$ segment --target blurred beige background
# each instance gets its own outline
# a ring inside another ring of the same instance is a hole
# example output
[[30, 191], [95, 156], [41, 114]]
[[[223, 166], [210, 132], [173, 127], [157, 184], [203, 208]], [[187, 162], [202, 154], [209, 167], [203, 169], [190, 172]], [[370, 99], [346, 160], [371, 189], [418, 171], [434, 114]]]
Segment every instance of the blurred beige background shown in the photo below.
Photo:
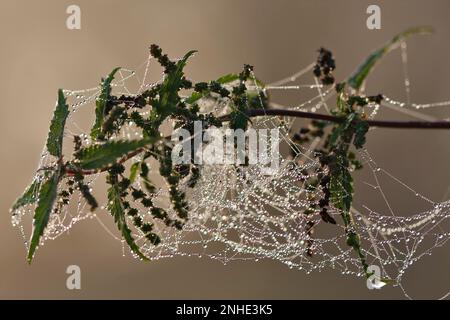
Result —
[[[95, 222], [81, 223], [57, 241], [48, 242], [39, 252], [32, 266], [26, 264], [24, 247], [19, 231], [10, 225], [9, 207], [28, 183], [35, 169], [47, 132], [58, 87], [73, 89], [92, 87], [115, 66], [135, 67], [145, 60], [149, 43], [157, 43], [174, 58], [191, 49], [198, 49], [199, 53], [188, 66], [187, 73], [194, 80], [209, 80], [228, 72], [239, 71], [243, 63], [253, 64], [259, 78], [268, 83], [287, 76], [313, 61], [320, 46], [325, 46], [334, 52], [338, 67], [336, 73], [338, 80], [347, 76], [371, 50], [389, 39], [397, 32], [414, 25], [432, 25], [437, 31], [435, 35], [415, 38], [408, 42], [412, 96], [414, 103], [450, 100], [450, 43], [449, 1], [400, 1], [331, 0], [327, 1], [230, 1], [167, 1], [108, 1], [104, 0], [50, 1], [2, 0], [0, 4], [0, 68], [1, 72], [0, 143], [2, 147], [0, 181], [0, 298], [269, 298], [308, 299], [323, 298], [404, 298], [399, 288], [368, 291], [364, 280], [344, 277], [332, 271], [307, 276], [300, 271], [291, 270], [276, 262], [235, 262], [225, 266], [209, 259], [177, 258], [151, 263], [140, 263], [129, 257], [122, 257], [120, 243], [115, 241]], [[433, 200], [440, 201], [450, 186], [450, 131], [409, 131], [377, 130], [370, 134], [368, 148], [380, 165]], [[448, 245], [409, 269], [404, 282], [408, 293], [414, 298], [438, 298], [450, 290], [450, 256]], [[405, 100], [400, 55], [398, 51], [387, 57], [370, 79], [371, 93], [385, 93], [400, 100]], [[406, 191], [387, 186], [385, 190], [399, 214], [411, 214], [421, 210], [421, 205], [409, 200]], [[366, 28], [366, 9], [369, 4], [379, 4], [382, 9], [382, 30], [371, 31]], [[71, 264], [80, 265], [82, 272], [82, 291], [66, 290], [66, 267]], [[71, 4], [80, 5], [82, 12], [82, 29], [77, 31], [66, 30], [66, 7]], [[381, 200], [358, 183], [357, 203], [383, 208]], [[428, 113], [438, 117], [450, 117], [450, 110], [443, 108]], [[388, 111], [382, 113], [384, 118], [408, 119], [400, 114]]]

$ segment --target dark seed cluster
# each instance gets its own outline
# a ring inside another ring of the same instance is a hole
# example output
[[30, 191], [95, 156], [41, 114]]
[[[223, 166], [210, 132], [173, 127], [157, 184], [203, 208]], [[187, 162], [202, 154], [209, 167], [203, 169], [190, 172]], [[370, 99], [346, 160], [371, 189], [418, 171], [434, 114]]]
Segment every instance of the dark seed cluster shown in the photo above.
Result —
[[162, 49], [157, 45], [153, 43], [150, 47], [150, 52], [153, 57], [158, 60], [159, 63], [164, 67], [165, 71], [167, 74], [175, 71], [176, 67], [176, 64], [169, 59], [167, 55], [162, 53]]
[[314, 67], [313, 72], [316, 77], [320, 79], [321, 83], [324, 85], [332, 85], [335, 81], [334, 77], [332, 73], [336, 67], [334, 58], [333, 57], [332, 52], [323, 48], [319, 48], [319, 55], [316, 63]]
[[[314, 151], [314, 155], [317, 160], [317, 166], [303, 169], [299, 178], [304, 185], [309, 206], [303, 211], [308, 220], [305, 227], [305, 231], [308, 236], [306, 243], [305, 255], [313, 256], [314, 241], [312, 237], [316, 221], [312, 218], [317, 214], [325, 223], [338, 224], [331, 212], [339, 212], [342, 218], [346, 232], [347, 243], [357, 252], [365, 271], [367, 267], [358, 234], [354, 231], [350, 210], [352, 201], [353, 185], [350, 171], [361, 169], [362, 165], [350, 147], [354, 146], [355, 150], [362, 148], [365, 143], [365, 136], [368, 130], [368, 125], [364, 118], [363, 108], [370, 103], [378, 104], [383, 100], [383, 95], [365, 96], [346, 94], [346, 83], [337, 83], [336, 88], [338, 96], [336, 108], [331, 111], [333, 115], [344, 118], [342, 122], [333, 125], [329, 123], [315, 120], [307, 127], [303, 127], [292, 135], [293, 144], [291, 148], [291, 152], [294, 159], [300, 158], [303, 145], [310, 143], [317, 137], [322, 137], [326, 134], [323, 145]], [[336, 68], [332, 53], [321, 47], [313, 72], [323, 85], [330, 85], [335, 82], [332, 72]], [[329, 131], [325, 132], [326, 127], [331, 127]]]

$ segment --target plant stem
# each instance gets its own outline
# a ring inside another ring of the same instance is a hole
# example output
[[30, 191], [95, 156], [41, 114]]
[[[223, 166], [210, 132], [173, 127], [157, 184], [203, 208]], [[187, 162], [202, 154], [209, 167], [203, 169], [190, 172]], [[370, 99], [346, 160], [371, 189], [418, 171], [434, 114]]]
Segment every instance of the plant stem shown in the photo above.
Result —
[[[282, 116], [312, 119], [327, 121], [329, 122], [340, 123], [346, 120], [345, 118], [322, 114], [300, 111], [295, 110], [277, 109], [249, 109], [247, 113], [249, 117], [266, 116]], [[450, 121], [394, 121], [372, 120], [365, 121], [372, 127], [394, 128], [415, 129], [450, 129]], [[225, 115], [219, 119], [225, 122], [225, 121], [229, 121], [231, 116]]]
[[[269, 116], [283, 116], [319, 120], [337, 123], [345, 122], [345, 118], [322, 114], [301, 111], [282, 109], [249, 109], [247, 112], [248, 117]], [[415, 129], [450, 129], [450, 121], [393, 121], [371, 120], [366, 120], [370, 127], [394, 128]], [[97, 170], [85, 170], [75, 171], [69, 168], [64, 169], [67, 175], [73, 175], [77, 173], [84, 175], [95, 174], [109, 170], [112, 166], [108, 166]], [[119, 163], [123, 163], [145, 150], [145, 148], [140, 148], [119, 160]], [[222, 122], [226, 122], [230, 120], [230, 115], [226, 115], [219, 118]]]

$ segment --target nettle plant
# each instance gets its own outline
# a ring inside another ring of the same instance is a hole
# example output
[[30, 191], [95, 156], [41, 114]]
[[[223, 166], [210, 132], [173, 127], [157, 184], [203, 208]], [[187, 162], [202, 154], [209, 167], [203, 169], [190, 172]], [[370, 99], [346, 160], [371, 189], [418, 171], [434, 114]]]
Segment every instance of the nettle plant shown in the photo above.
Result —
[[[164, 79], [135, 95], [114, 95], [112, 84], [120, 69], [116, 67], [101, 83], [100, 92], [95, 101], [95, 120], [88, 135], [73, 135], [73, 154], [62, 154], [66, 120], [71, 112], [64, 91], [60, 90], [46, 145], [47, 152], [53, 159], [49, 165], [40, 168], [32, 183], [12, 207], [13, 219], [17, 224], [25, 206], [34, 205], [33, 231], [29, 241], [27, 260], [31, 262], [52, 217], [58, 216], [69, 204], [75, 193], [81, 194], [91, 211], [97, 210], [99, 205], [91, 187], [90, 176], [104, 173], [108, 187], [106, 208], [112, 216], [122, 237], [135, 256], [148, 261], [148, 256], [142, 250], [143, 245], [157, 247], [163, 245], [165, 239], [154, 226], [157, 222], [176, 232], [181, 231], [195, 214], [189, 204], [187, 193], [189, 189], [195, 189], [205, 168], [197, 163], [173, 165], [171, 155], [175, 142], [161, 134], [161, 126], [169, 121], [174, 129], [182, 128], [194, 133], [194, 121], [202, 121], [203, 131], [213, 126], [247, 130], [256, 117], [298, 117], [311, 119], [311, 123], [296, 132], [290, 132], [292, 160], [290, 169], [306, 193], [303, 209], [295, 214], [306, 221], [303, 227], [301, 254], [314, 260], [315, 242], [313, 232], [318, 226], [317, 216], [325, 223], [339, 225], [348, 246], [359, 261], [361, 275], [371, 276], [362, 240], [351, 211], [354, 193], [352, 172], [363, 167], [357, 153], [366, 143], [366, 134], [371, 126], [415, 128], [449, 128], [449, 122], [407, 122], [379, 121], [368, 119], [365, 109], [367, 105], [379, 105], [384, 95], [365, 95], [363, 89], [365, 80], [376, 63], [409, 35], [428, 32], [428, 28], [413, 28], [397, 36], [391, 41], [370, 55], [347, 81], [336, 83], [333, 74], [336, 67], [332, 53], [322, 47], [312, 72], [323, 88], [334, 88], [337, 98], [334, 107], [326, 114], [276, 108], [272, 107], [264, 86], [253, 74], [253, 67], [247, 64], [239, 74], [228, 74], [214, 81], [194, 83], [186, 77], [183, 71], [188, 60], [196, 51], [191, 51], [179, 60], [173, 61], [156, 45], [151, 45], [150, 54], [164, 69]], [[170, 205], [165, 207], [153, 201], [159, 189], [149, 176], [156, 172], [166, 181]], [[302, 151], [313, 141], [317, 141], [313, 154], [315, 166], [304, 166], [301, 160]], [[139, 139], [123, 139], [122, 130], [131, 124], [139, 131]], [[228, 112], [203, 112], [199, 106], [205, 99]], [[242, 172], [244, 166], [230, 165], [235, 172]], [[248, 252], [262, 252], [260, 247], [252, 251], [244, 246]], [[157, 162], [157, 166], [150, 166], [151, 159]], [[135, 238], [139, 232], [139, 244]]]

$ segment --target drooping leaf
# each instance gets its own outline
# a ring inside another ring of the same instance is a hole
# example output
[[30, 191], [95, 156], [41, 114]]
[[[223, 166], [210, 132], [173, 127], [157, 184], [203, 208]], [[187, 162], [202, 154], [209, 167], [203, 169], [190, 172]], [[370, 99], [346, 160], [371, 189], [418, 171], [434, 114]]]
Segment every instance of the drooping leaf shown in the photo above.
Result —
[[139, 256], [142, 260], [148, 260], [148, 258], [141, 252], [132, 235], [131, 231], [127, 225], [125, 213], [124, 208], [120, 194], [119, 188], [116, 183], [109, 188], [108, 193], [108, 209], [113, 216], [116, 224], [124, 239], [132, 251]]
[[41, 185], [41, 183], [39, 180], [35, 179], [32, 183], [26, 190], [21, 197], [19, 197], [13, 205], [11, 209], [11, 211], [17, 210], [19, 208], [28, 204], [35, 203], [38, 199], [39, 190]]
[[335, 207], [340, 210], [342, 219], [344, 223], [346, 235], [346, 241], [348, 246], [352, 247], [358, 256], [366, 276], [370, 276], [367, 271], [368, 267], [365, 255], [362, 248], [360, 237], [356, 231], [354, 222], [350, 212], [353, 199], [353, 179], [349, 170], [346, 158], [341, 155], [335, 156], [336, 163], [330, 167], [330, 199]]
[[[346, 114], [350, 109], [350, 108], [345, 98], [344, 89], [341, 89], [341, 91], [338, 91], [337, 100], [337, 111], [335, 111], [339, 114]], [[345, 84], [344, 85], [345, 87]]]
[[60, 176], [60, 171], [59, 169], [42, 184], [39, 191], [38, 204], [35, 211], [33, 221], [33, 230], [31, 238], [30, 243], [27, 259], [30, 264], [32, 260], [35, 251], [39, 244], [41, 236], [43, 235], [44, 231], [47, 226], [49, 219], [51, 213], [57, 196], [57, 188]]
[[93, 170], [100, 169], [115, 162], [124, 156], [145, 146], [155, 142], [156, 138], [147, 138], [139, 140], [123, 140], [108, 142], [84, 148], [77, 152], [75, 156], [79, 161], [79, 167], [82, 169]]
[[407, 30], [399, 34], [386, 44], [380, 48], [371, 53], [371, 54], [357, 69], [350, 77], [348, 81], [349, 85], [356, 90], [360, 90], [363, 85], [365, 80], [370, 73], [373, 69], [375, 65], [382, 57], [393, 49], [402, 41], [406, 38], [412, 35], [419, 34], [428, 34], [432, 32], [432, 29], [429, 27], [415, 27]]
[[61, 157], [62, 153], [62, 147], [64, 130], [67, 117], [69, 114], [68, 106], [62, 89], [59, 89], [58, 94], [58, 100], [52, 121], [51, 120], [50, 130], [48, 136], [46, 145], [48, 150], [50, 154], [57, 157]]
[[111, 89], [111, 84], [113, 80], [116, 73], [120, 68], [115, 68], [108, 76], [107, 78], [102, 81], [101, 88], [101, 92], [99, 96], [96, 101], [96, 107], [95, 112], [96, 118], [93, 126], [91, 130], [91, 137], [96, 140], [100, 135], [105, 116], [105, 109], [109, 99], [110, 99]]

